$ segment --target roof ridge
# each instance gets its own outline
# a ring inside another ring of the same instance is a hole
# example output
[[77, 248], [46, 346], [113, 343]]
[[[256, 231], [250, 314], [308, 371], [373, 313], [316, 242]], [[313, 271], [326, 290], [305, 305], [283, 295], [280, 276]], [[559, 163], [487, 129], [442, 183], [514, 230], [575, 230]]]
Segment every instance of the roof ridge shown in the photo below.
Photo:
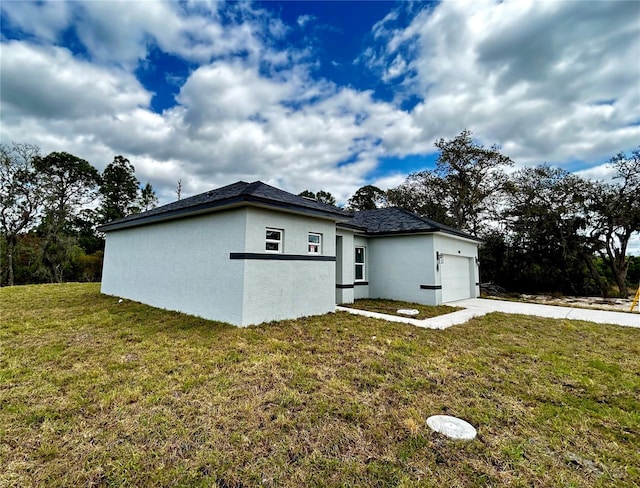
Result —
[[265, 185], [269, 186], [259, 180], [257, 180], [250, 183], [246, 183], [246, 185], [244, 189], [240, 192], [240, 194], [245, 195], [252, 195], [255, 190], [261, 186]]
[[391, 206], [389, 207], [385, 207], [373, 209], [369, 209], [372, 211], [387, 210], [396, 210], [401, 212], [411, 217], [416, 218], [430, 225], [436, 224], [440, 225], [439, 223], [413, 212], [401, 207], [397, 206]]
[[[242, 181], [236, 181], [238, 182], [231, 183], [213, 188], [209, 190], [181, 199], [184, 200], [195, 197], [199, 197], [203, 195], [209, 195], [223, 189], [231, 187], [244, 185], [248, 185], [249, 183]], [[169, 203], [175, 203], [180, 200], [176, 200]]]
[[448, 227], [446, 225], [424, 216], [401, 207], [395, 206], [386, 208], [391, 208], [399, 210], [406, 214], [411, 216], [417, 218], [427, 224], [439, 228], [444, 227]]
[[413, 217], [417, 217], [422, 220], [424, 220], [424, 218], [420, 215], [414, 212], [413, 212], [401, 207], [389, 207], [392, 208], [397, 209]]

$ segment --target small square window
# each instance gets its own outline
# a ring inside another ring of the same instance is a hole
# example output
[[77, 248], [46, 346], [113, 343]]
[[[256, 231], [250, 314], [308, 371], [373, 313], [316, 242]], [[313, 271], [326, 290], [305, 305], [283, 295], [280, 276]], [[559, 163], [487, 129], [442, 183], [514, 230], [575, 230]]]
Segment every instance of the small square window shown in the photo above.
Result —
[[308, 254], [321, 254], [322, 235], [317, 233], [308, 233]]
[[282, 252], [282, 246], [283, 230], [277, 229], [267, 228], [266, 231], [265, 252], [280, 253]]

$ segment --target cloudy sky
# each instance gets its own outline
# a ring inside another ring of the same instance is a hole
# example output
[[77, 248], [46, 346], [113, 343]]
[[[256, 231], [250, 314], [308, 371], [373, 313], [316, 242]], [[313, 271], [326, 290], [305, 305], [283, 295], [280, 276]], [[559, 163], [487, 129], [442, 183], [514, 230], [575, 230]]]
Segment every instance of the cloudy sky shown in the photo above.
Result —
[[331, 191], [342, 203], [361, 185], [373, 184], [386, 188], [400, 184], [408, 173], [433, 166], [435, 139], [453, 137], [468, 128], [482, 145], [498, 144], [520, 166], [546, 162], [596, 178], [607, 178], [606, 160], [620, 151], [629, 151], [640, 145], [640, 1], [456, 1], [437, 3], [381, 2], [280, 2], [134, 1], [36, 2], [4, 0], [1, 4], [1, 140], [39, 144], [44, 152], [67, 151], [85, 159], [101, 170], [119, 153], [132, 160], [141, 183], [152, 182], [163, 204], [175, 199], [176, 180], [181, 179], [185, 196], [240, 180], [261, 180], [298, 194], [303, 189]]

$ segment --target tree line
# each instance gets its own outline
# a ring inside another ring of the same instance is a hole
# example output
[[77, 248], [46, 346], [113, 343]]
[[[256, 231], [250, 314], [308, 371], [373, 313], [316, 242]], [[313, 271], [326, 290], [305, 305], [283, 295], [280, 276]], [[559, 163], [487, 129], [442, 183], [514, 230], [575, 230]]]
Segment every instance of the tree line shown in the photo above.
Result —
[[0, 144], [0, 285], [71, 281], [97, 281], [101, 275], [104, 239], [95, 229], [101, 224], [155, 207], [159, 202], [150, 183], [142, 187], [136, 177], [134, 167], [129, 160], [119, 155], [100, 172], [87, 161], [66, 152], [53, 152], [43, 157], [38, 146], [25, 143]]
[[[609, 159], [613, 174], [613, 182], [592, 181], [547, 164], [513, 170], [513, 160], [501, 153], [498, 146], [485, 147], [474, 142], [470, 131], [466, 130], [451, 140], [440, 139], [434, 143], [439, 153], [434, 170], [425, 170], [410, 174], [402, 184], [386, 191], [370, 185], [361, 188], [348, 200], [347, 209], [364, 210], [387, 206], [399, 207], [452, 227], [466, 231], [484, 241], [480, 249], [481, 281], [497, 284], [509, 290], [527, 293], [554, 292], [579, 295], [628, 296], [628, 287], [636, 287], [640, 278], [640, 257], [628, 256], [627, 249], [631, 238], [640, 232], [640, 150], [633, 150], [630, 156], [621, 152]], [[322, 201], [330, 202], [326, 195], [322, 195]]]
[[[470, 131], [465, 130], [453, 139], [434, 142], [439, 154], [434, 169], [411, 173], [402, 184], [386, 191], [370, 185], [358, 189], [347, 202], [347, 210], [365, 210], [388, 206], [399, 207], [452, 227], [464, 230], [484, 241], [480, 251], [481, 281], [494, 283], [512, 291], [536, 293], [551, 292], [582, 295], [591, 294], [628, 296], [628, 285], [635, 287], [640, 279], [640, 257], [628, 256], [627, 251], [630, 240], [640, 232], [640, 149], [615, 155], [609, 161], [615, 177], [612, 182], [592, 181], [547, 164], [513, 170], [513, 160], [501, 153], [498, 146], [485, 147], [474, 142]], [[69, 281], [95, 281], [100, 279], [104, 238], [95, 230], [101, 224], [155, 207], [158, 202], [151, 184], [141, 185], [129, 160], [117, 155], [101, 174], [87, 161], [65, 152], [54, 152], [42, 157], [38, 146], [14, 143], [0, 147], [0, 285]], [[330, 192], [305, 190], [300, 195], [333, 205], [337, 202]], [[177, 196], [181, 198], [181, 186], [178, 182]]]

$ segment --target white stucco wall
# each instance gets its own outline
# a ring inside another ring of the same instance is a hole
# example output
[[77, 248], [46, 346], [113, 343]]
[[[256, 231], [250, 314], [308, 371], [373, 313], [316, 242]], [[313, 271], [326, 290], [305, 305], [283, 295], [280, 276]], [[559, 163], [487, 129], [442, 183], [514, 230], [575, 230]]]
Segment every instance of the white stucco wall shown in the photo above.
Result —
[[[353, 303], [354, 299], [354, 275], [355, 271], [354, 254], [354, 235], [353, 231], [346, 229], [337, 229], [337, 235], [339, 238], [337, 242], [341, 243], [341, 248], [336, 247], [336, 282], [335, 299], [337, 304], [344, 304]], [[342, 287], [337, 286], [342, 285]]]
[[[326, 313], [335, 309], [335, 260], [324, 261], [310, 260], [246, 259], [244, 263], [244, 297], [242, 325], [254, 324], [272, 320], [292, 318]], [[321, 256], [335, 258], [336, 229], [334, 220], [324, 219], [285, 213], [261, 208], [248, 208], [247, 215], [245, 253], [265, 253], [265, 231], [267, 227], [284, 230], [283, 255], [308, 256], [308, 232], [320, 233], [322, 237]]]
[[247, 260], [245, 264], [245, 282], [243, 316], [242, 325], [256, 324], [276, 320], [323, 314], [335, 310], [335, 262], [303, 261]]
[[[440, 304], [442, 299], [442, 291], [426, 288], [441, 285], [441, 273], [436, 267], [436, 253], [469, 257], [470, 295], [479, 297], [477, 255], [477, 243], [444, 234], [433, 234], [367, 238], [342, 229], [338, 231], [342, 246], [340, 271], [336, 272], [336, 223], [332, 220], [256, 207], [243, 207], [167, 222], [107, 232], [102, 284], [102, 293], [131, 299], [155, 306], [239, 325], [244, 325], [325, 313], [334, 310], [335, 303], [350, 303], [355, 298], [389, 298], [427, 304]], [[283, 229], [282, 257], [291, 259], [273, 259], [265, 251], [265, 228]], [[355, 283], [355, 246], [366, 248], [365, 285]], [[308, 232], [322, 234], [322, 261], [308, 253]], [[353, 288], [336, 289], [336, 284], [353, 285]]]
[[[246, 207], [162, 223], [108, 232], [106, 243], [102, 287], [103, 293], [131, 299], [159, 307], [240, 325], [326, 313], [335, 309], [335, 221], [253, 207]], [[231, 254], [265, 254], [265, 232], [267, 227], [283, 229], [283, 256], [296, 255], [295, 260], [231, 258]], [[308, 260], [308, 238], [309, 232], [322, 234], [321, 254], [330, 260]]]
[[101, 289], [102, 293], [135, 300], [157, 307], [184, 312], [210, 319], [240, 324], [242, 320], [244, 261], [228, 259], [230, 252], [243, 251], [246, 220], [246, 209], [232, 210], [133, 228], [107, 232]]
[[294, 214], [256, 207], [247, 207], [246, 237], [245, 241], [244, 252], [255, 253], [265, 253], [265, 231], [266, 227], [284, 229], [284, 254], [290, 254], [307, 255], [308, 233], [312, 232], [322, 234], [322, 254], [328, 256], [335, 256], [335, 243], [336, 225], [334, 220], [318, 218], [310, 216]]
[[416, 235], [377, 237], [369, 239], [369, 258], [370, 262], [369, 271], [369, 297], [374, 298], [383, 298], [408, 301], [431, 305], [435, 304], [435, 290], [422, 289], [420, 285], [434, 285], [435, 275], [435, 263], [433, 245], [433, 235]]
[[436, 262], [437, 252], [446, 255], [460, 256], [468, 258], [469, 274], [469, 288], [470, 296], [475, 297], [479, 296], [477, 256], [477, 242], [441, 233], [416, 235], [402, 235], [371, 237], [355, 236], [354, 246], [366, 246], [366, 277], [368, 285], [356, 285], [354, 291], [355, 298], [384, 298], [409, 301], [429, 305], [442, 304], [441, 276], [442, 265], [438, 266]]

